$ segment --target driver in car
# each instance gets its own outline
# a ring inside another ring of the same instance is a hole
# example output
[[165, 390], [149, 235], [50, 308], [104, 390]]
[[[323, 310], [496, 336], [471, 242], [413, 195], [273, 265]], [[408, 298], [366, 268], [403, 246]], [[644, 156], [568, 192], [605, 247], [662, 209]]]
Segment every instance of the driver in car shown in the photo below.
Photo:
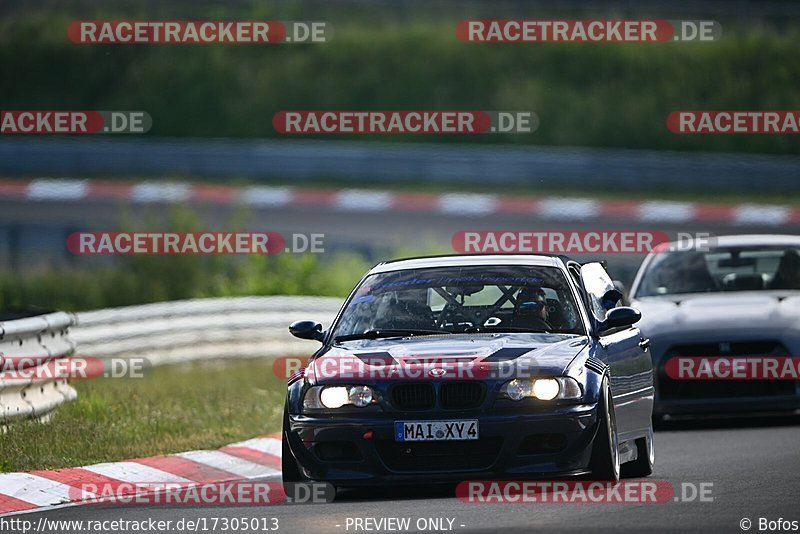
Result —
[[519, 292], [515, 300], [515, 308], [513, 317], [511, 321], [511, 326], [515, 328], [521, 328], [533, 330], [551, 330], [552, 328], [548, 321], [549, 313], [547, 299], [544, 290], [540, 287], [524, 287]]
[[780, 261], [779, 265], [772, 281], [769, 286], [769, 289], [800, 289], [800, 255], [795, 249], [787, 249], [784, 253]]
[[384, 310], [382, 314], [388, 320], [377, 321], [373, 324], [374, 328], [430, 330], [437, 328], [435, 322], [432, 311], [427, 302], [428, 298], [428, 290], [424, 288], [412, 288], [398, 291], [391, 296], [386, 302], [389, 311]]

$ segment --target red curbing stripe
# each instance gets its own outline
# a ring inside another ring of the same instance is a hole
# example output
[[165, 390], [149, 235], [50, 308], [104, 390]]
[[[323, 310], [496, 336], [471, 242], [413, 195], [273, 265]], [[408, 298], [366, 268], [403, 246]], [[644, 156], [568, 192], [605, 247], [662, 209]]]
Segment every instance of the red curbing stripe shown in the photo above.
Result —
[[87, 190], [86, 198], [95, 199], [106, 199], [110, 198], [126, 200], [130, 198], [131, 192], [135, 184], [131, 182], [105, 181], [90, 181]]
[[38, 505], [6, 495], [0, 494], [0, 514], [29, 510], [37, 508]]
[[0, 197], [26, 197], [30, 182], [21, 180], [4, 180], [0, 182]]
[[195, 185], [191, 187], [190, 200], [207, 203], [222, 204], [227, 204], [231, 203], [236, 199], [239, 189], [231, 186], [203, 185]]
[[339, 191], [333, 190], [326, 190], [294, 189], [291, 194], [291, 199], [288, 205], [330, 206], [334, 204], [336, 196]]
[[[107, 496], [131, 495], [149, 493], [139, 484], [110, 477], [82, 468], [66, 468], [64, 469], [31, 471], [30, 474], [69, 486], [68, 494], [71, 502], [93, 503], [98, 502], [109, 502]], [[196, 483], [204, 484], [242, 479], [239, 475], [183, 457], [169, 455], [133, 459], [124, 461], [137, 463], [181, 477]], [[281, 470], [281, 458], [277, 456], [244, 446], [232, 445], [218, 449], [232, 456], [270, 467], [277, 470]], [[0, 493], [0, 515], [36, 509], [46, 509], [50, 506], [43, 507], [18, 498]], [[259, 436], [263, 438], [281, 439], [281, 435], [277, 433]], [[99, 493], [100, 500], [96, 501], [85, 493]]]
[[83, 492], [92, 488], [86, 486], [93, 486], [101, 490], [101, 493], [110, 494], [118, 494], [120, 487], [124, 487], [131, 486], [131, 483], [121, 480], [105, 476], [82, 468], [66, 468], [55, 470], [40, 470], [30, 472], [32, 474], [67, 485], [75, 489], [74, 496], [70, 490], [70, 501], [75, 502], [83, 501]]
[[242, 478], [235, 474], [185, 458], [178, 456], [158, 456], [152, 457], [135, 459], [130, 461], [151, 467], [197, 482], [203, 483], [236, 479]]
[[420, 211], [427, 212], [434, 211], [438, 208], [439, 195], [424, 193], [395, 193], [390, 203], [391, 209], [409, 211]]
[[[435, 193], [396, 192], [376, 189], [375, 193], [389, 195], [389, 210], [423, 213], [441, 213], [441, 203], [448, 193]], [[193, 184], [189, 182], [181, 182], [189, 189], [189, 200], [201, 203], [227, 205], [237, 203], [244, 188], [220, 184]], [[132, 201], [134, 188], [151, 182], [139, 182], [104, 180], [86, 180], [86, 194], [81, 199], [116, 199], [126, 201]], [[529, 196], [497, 195], [492, 209], [479, 215], [502, 214], [525, 214], [535, 216], [539, 215], [541, 203], [552, 199]], [[348, 189], [319, 189], [297, 188], [290, 191], [288, 203], [280, 205], [297, 206], [336, 207], [338, 197]], [[595, 200], [599, 210], [589, 218], [606, 217], [633, 220], [645, 220], [641, 211], [644, 201], [616, 200]], [[742, 204], [696, 204], [688, 221], [719, 223], [734, 223], [736, 211]], [[16, 179], [0, 180], [0, 200], [7, 199], [27, 198], [30, 186], [35, 181]], [[790, 206], [788, 224], [800, 225], [800, 207]], [[64, 198], [65, 201], [76, 201], [78, 198]], [[173, 202], [174, 199], [162, 199], [161, 201]]]
[[238, 446], [227, 446], [220, 449], [220, 451], [231, 455], [280, 470], [281, 468], [281, 457], [270, 455], [260, 451], [246, 447]]
[[600, 216], [607, 217], [629, 219], [638, 219], [640, 214], [641, 202], [637, 201], [601, 201], [599, 204]]
[[528, 197], [518, 198], [506, 196], [502, 196], [496, 198], [496, 207], [495, 212], [502, 214], [506, 213], [513, 214], [530, 214], [534, 212], [536, 207], [536, 200], [532, 197]]
[[698, 204], [695, 208], [693, 219], [699, 221], [722, 222], [731, 222], [733, 218], [734, 207], [729, 205], [709, 204]]

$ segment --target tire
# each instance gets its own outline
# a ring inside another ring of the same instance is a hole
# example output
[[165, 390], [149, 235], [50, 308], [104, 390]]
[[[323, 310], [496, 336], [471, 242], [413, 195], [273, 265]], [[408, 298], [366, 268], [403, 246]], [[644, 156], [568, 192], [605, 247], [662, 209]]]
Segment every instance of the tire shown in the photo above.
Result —
[[655, 457], [653, 441], [653, 427], [651, 426], [646, 437], [640, 438], [635, 441], [637, 448], [637, 460], [624, 464], [621, 472], [623, 477], [646, 477], [651, 475], [653, 471]]
[[289, 425], [288, 408], [284, 407], [284, 412], [282, 434], [282, 454], [281, 458], [282, 470], [282, 481], [285, 493], [289, 496], [291, 488], [287, 485], [295, 483], [302, 482], [303, 478], [298, 465], [290, 449], [288, 442]]
[[620, 467], [617, 431], [614, 407], [610, 392], [608, 378], [604, 376], [601, 388], [601, 397], [598, 406], [598, 430], [593, 444], [590, 464], [592, 475], [596, 480], [618, 482], [620, 477]]

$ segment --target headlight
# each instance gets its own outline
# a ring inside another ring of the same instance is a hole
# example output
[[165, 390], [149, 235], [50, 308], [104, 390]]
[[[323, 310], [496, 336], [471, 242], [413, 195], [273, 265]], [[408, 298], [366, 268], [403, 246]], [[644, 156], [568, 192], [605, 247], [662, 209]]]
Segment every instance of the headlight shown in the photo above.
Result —
[[542, 378], [532, 379], [520, 378], [514, 379], [504, 384], [501, 390], [501, 397], [505, 397], [515, 401], [528, 397], [534, 398], [545, 401], [579, 399], [582, 394], [580, 386], [577, 381], [569, 377], [558, 377], [554, 378]]
[[513, 400], [518, 401], [526, 397], [532, 396], [533, 385], [532, 381], [523, 379], [513, 379], [504, 386], [503, 390], [507, 396]]
[[533, 397], [543, 400], [552, 400], [556, 398], [560, 392], [560, 385], [558, 381], [554, 379], [539, 379], [534, 380], [532, 389]]
[[369, 386], [361, 385], [345, 386], [316, 386], [309, 389], [306, 393], [303, 402], [303, 408], [309, 410], [314, 410], [337, 409], [346, 405], [350, 405], [358, 407], [365, 407], [377, 402], [375, 393]]
[[349, 402], [348, 389], [345, 387], [328, 387], [321, 390], [320, 395], [320, 401], [323, 406], [329, 408], [339, 408]]
[[373, 393], [371, 388], [367, 386], [354, 386], [349, 389], [348, 396], [350, 403], [361, 408], [368, 405], [373, 402]]

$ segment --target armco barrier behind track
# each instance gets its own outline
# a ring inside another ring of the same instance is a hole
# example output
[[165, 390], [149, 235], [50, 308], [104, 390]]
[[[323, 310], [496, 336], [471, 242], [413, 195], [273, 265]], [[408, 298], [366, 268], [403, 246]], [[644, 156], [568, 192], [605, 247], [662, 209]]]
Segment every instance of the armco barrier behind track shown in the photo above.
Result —
[[[46, 373], [37, 373], [30, 367], [71, 355], [75, 349], [75, 343], [68, 338], [68, 328], [75, 323], [74, 315], [62, 312], [57, 312], [42, 315], [0, 322], [0, 367], [4, 373], [0, 377], [0, 424], [23, 418], [44, 416], [61, 404], [76, 397], [76, 391], [63, 379], [36, 378]], [[22, 378], [22, 376], [32, 376], [32, 378]]]
[[262, 297], [216, 298], [187, 300], [108, 309], [78, 313], [78, 324], [72, 335], [82, 356], [104, 358], [143, 357], [153, 365], [195, 360], [309, 354], [314, 347], [312, 342], [297, 340], [289, 335], [288, 326], [293, 320], [314, 319], [329, 325], [342, 303], [339, 298], [284, 296]]
[[[269, 296], [256, 297], [197, 299], [115, 308], [71, 314], [60, 312], [0, 322], [0, 363], [6, 377], [0, 376], [0, 424], [23, 418], [44, 416], [63, 402], [74, 399], [77, 395], [66, 379], [38, 378], [47, 373], [36, 373], [30, 366], [75, 354], [80, 357], [105, 359], [138, 357], [146, 359], [149, 365], [159, 365], [184, 361], [276, 356], [294, 354], [310, 354], [315, 343], [293, 339], [288, 332], [288, 325], [295, 320], [312, 318], [329, 325], [341, 305], [341, 299], [319, 297]], [[67, 338], [69, 326], [72, 330]]]

